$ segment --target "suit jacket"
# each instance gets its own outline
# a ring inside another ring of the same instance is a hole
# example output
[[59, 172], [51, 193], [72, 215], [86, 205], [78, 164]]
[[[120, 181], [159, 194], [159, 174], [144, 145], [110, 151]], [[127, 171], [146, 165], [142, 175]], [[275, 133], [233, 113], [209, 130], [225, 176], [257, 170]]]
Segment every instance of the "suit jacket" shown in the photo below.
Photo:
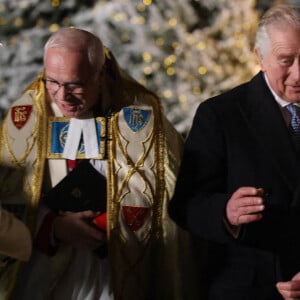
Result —
[[[292, 276], [300, 270], [300, 211], [299, 185], [300, 173], [300, 161], [279, 107], [271, 93], [261, 72], [250, 81], [230, 91], [201, 103], [196, 113], [191, 131], [187, 139], [181, 169], [178, 177], [174, 196], [169, 207], [170, 216], [181, 226], [207, 242], [207, 276], [210, 298], [216, 300], [220, 295], [224, 299], [280, 299], [274, 284], [280, 280], [290, 280]], [[227, 202], [235, 190], [243, 186], [251, 186], [265, 189], [264, 199], [266, 206], [263, 219], [243, 226], [238, 238], [234, 239], [224, 225], [225, 208]]]

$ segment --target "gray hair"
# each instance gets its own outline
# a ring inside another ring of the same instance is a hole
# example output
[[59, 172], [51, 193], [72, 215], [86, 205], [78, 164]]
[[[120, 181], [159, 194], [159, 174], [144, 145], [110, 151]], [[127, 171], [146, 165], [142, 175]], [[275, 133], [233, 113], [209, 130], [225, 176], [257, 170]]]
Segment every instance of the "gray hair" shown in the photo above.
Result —
[[270, 45], [269, 28], [275, 28], [284, 29], [284, 27], [288, 26], [296, 29], [300, 29], [300, 7], [291, 6], [285, 5], [278, 5], [280, 6], [275, 6], [269, 9], [263, 16], [259, 24], [258, 29], [256, 34], [255, 47], [259, 52], [263, 59], [264, 59], [270, 50]]
[[91, 66], [94, 69], [96, 77], [100, 73], [104, 64], [105, 60], [104, 46], [99, 38], [93, 34], [87, 31], [81, 29], [73, 28], [66, 28], [58, 31], [50, 36], [44, 47], [44, 62], [48, 49], [53, 48], [60, 48], [72, 51], [79, 51], [87, 54], [89, 62]]

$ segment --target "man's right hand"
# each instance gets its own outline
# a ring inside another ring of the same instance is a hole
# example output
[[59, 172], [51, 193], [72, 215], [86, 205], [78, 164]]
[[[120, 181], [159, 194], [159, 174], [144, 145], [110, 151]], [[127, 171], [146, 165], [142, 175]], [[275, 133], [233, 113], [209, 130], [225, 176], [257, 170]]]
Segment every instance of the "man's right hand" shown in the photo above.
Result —
[[277, 289], [281, 295], [282, 295], [285, 300], [293, 300], [300, 299], [300, 272], [298, 272], [290, 281], [284, 282], [278, 282], [276, 285]]
[[226, 213], [227, 221], [231, 224], [229, 225], [238, 226], [248, 223], [257, 221], [262, 218], [262, 212], [265, 208], [263, 199], [262, 197], [264, 192], [263, 189], [258, 189], [254, 187], [241, 187], [235, 191], [229, 200], [226, 207]]
[[54, 237], [60, 241], [60, 242], [68, 244], [78, 248], [82, 248], [86, 249], [93, 250], [97, 248], [103, 244], [106, 238], [106, 235], [95, 227], [92, 222], [95, 217], [99, 215], [99, 213], [91, 211], [84, 211], [82, 212], [64, 212], [57, 216], [54, 221], [53, 226]]

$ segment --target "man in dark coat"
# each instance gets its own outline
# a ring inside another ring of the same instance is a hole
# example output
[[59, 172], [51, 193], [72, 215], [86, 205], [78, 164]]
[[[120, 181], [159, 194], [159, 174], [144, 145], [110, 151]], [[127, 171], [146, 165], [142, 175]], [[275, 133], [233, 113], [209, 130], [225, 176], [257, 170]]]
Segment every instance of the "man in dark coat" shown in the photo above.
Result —
[[300, 270], [300, 158], [294, 130], [291, 126], [292, 114], [288, 105], [300, 106], [300, 8], [279, 6], [271, 8], [263, 17], [258, 29], [255, 47], [261, 70], [252, 80], [230, 91], [203, 102], [197, 110], [191, 131], [186, 142], [184, 155], [174, 195], [169, 207], [170, 216], [181, 226], [208, 243], [207, 262], [208, 299], [252, 300], [263, 299], [292, 299], [300, 297], [300, 280], [298, 279]]

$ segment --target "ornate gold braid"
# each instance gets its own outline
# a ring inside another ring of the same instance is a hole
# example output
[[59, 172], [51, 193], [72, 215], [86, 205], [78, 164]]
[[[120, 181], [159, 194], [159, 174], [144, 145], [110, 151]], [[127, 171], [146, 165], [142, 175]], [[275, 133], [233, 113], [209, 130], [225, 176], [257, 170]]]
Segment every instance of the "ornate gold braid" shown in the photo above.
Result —
[[[136, 172], [142, 177], [144, 181], [149, 183], [149, 182], [144, 174], [139, 168], [143, 163], [148, 155], [154, 142], [154, 141], [153, 131], [144, 143], [143, 141], [143, 144], [150, 140], [150, 144], [149, 144], [148, 148], [141, 158], [135, 164], [125, 150], [121, 142], [120, 136], [118, 136], [122, 134], [115, 134], [115, 138], [121, 151], [123, 155], [127, 161], [127, 164], [131, 167], [128, 173], [119, 190], [123, 190], [124, 185], [128, 182], [133, 173]], [[115, 130], [113, 131], [117, 132], [118, 122], [118, 118], [117, 116], [116, 121], [113, 125]], [[151, 193], [154, 198], [154, 192], [153, 188], [150, 183], [149, 185], [151, 192]], [[122, 196], [119, 194], [117, 194], [116, 198], [118, 199]]]
[[[8, 152], [11, 163], [15, 166], [20, 167], [24, 167], [26, 160], [28, 156], [32, 150], [34, 146], [36, 140], [37, 132], [37, 126], [35, 126], [34, 131], [32, 136], [33, 136], [31, 145], [30, 146], [28, 141], [31, 137], [31, 136], [27, 138], [27, 145], [29, 145], [26, 150], [22, 157], [18, 160], [13, 153], [13, 151], [10, 146], [8, 139], [9, 139], [8, 134], [8, 132], [6, 126], [6, 122], [4, 122], [3, 125], [3, 129], [4, 135], [3, 133], [4, 141], [4, 145]], [[13, 138], [11, 137], [10, 137], [11, 139]]]
[[35, 82], [36, 86], [31, 86], [31, 88], [35, 88], [37, 91], [36, 96], [34, 99], [34, 106], [37, 112], [37, 141], [36, 159], [34, 167], [35, 169], [34, 175], [32, 181], [32, 203], [36, 208], [39, 202], [44, 172], [45, 161], [47, 152], [48, 114], [47, 116], [46, 101], [45, 94], [44, 85], [42, 81], [42, 75], [40, 75], [38, 80]]
[[159, 100], [155, 98], [152, 100], [152, 104], [154, 112], [156, 119], [154, 123], [154, 135], [156, 138], [155, 148], [156, 146], [155, 155], [155, 161], [157, 162], [156, 191], [156, 195], [154, 199], [157, 203], [153, 206], [157, 208], [153, 212], [153, 220], [154, 220], [152, 229], [154, 233], [158, 239], [162, 234], [163, 229], [162, 226], [162, 211], [164, 203], [165, 185], [165, 175], [164, 162], [165, 140], [163, 130], [162, 113], [162, 109]]
[[[123, 181], [121, 187], [118, 189], [116, 181], [114, 178], [114, 168], [112, 160], [109, 160], [110, 179], [109, 186], [110, 195], [108, 194], [109, 203], [108, 207], [109, 219], [109, 224], [117, 224], [117, 220], [118, 216], [114, 212], [119, 211], [120, 205], [120, 193], [123, 189], [124, 185], [128, 182], [131, 176], [135, 171], [142, 177], [145, 182], [149, 182], [143, 172], [138, 168], [148, 155], [151, 148], [154, 142], [155, 155], [154, 160], [156, 163], [156, 189], [155, 192], [151, 184], [149, 185], [153, 198], [153, 208], [152, 229], [155, 234], [157, 239], [160, 236], [162, 228], [161, 224], [162, 210], [165, 189], [164, 158], [164, 135], [162, 131], [162, 124], [160, 106], [154, 99], [152, 103], [154, 119], [153, 131], [148, 139], [151, 139], [150, 144], [147, 150], [139, 160], [135, 164], [126, 152], [121, 142], [120, 137], [118, 134], [118, 118], [116, 114], [112, 119], [112, 131], [111, 136], [113, 143], [117, 143], [121, 151], [122, 155], [126, 158], [127, 162], [131, 167], [126, 177]], [[116, 155], [114, 147], [110, 147], [109, 152], [110, 157], [116, 157]], [[109, 213], [113, 212], [113, 215]]]

